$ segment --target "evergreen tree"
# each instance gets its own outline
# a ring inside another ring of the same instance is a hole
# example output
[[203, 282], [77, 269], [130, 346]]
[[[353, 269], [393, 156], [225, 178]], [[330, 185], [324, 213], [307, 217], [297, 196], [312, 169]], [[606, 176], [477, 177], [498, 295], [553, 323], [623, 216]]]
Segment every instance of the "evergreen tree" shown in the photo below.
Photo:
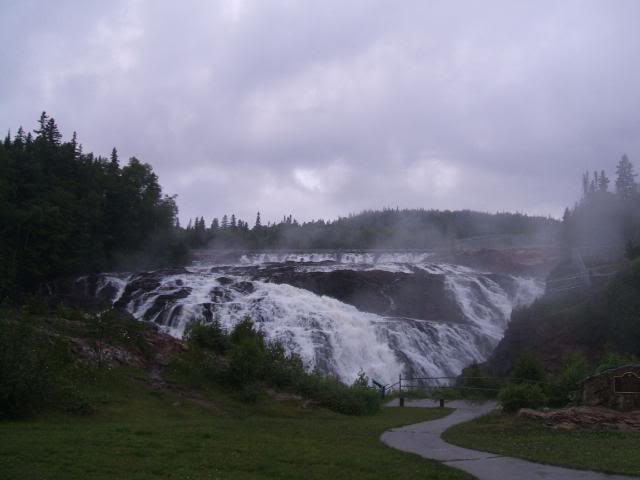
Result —
[[214, 233], [215, 232], [219, 230], [219, 222], [217, 217], [214, 217], [211, 224], [211, 229]]
[[14, 145], [17, 147], [21, 148], [27, 145], [27, 141], [24, 130], [22, 126], [20, 126], [17, 133], [16, 137], [14, 139]]
[[221, 227], [223, 230], [227, 230], [229, 227], [229, 222], [227, 214], [224, 214], [222, 218]]
[[625, 199], [629, 199], [633, 197], [637, 190], [637, 185], [635, 181], [636, 173], [635, 175], [633, 165], [626, 155], [623, 155], [616, 167], [616, 172], [617, 176], [616, 183], [616, 189], [621, 198]]
[[59, 146], [61, 141], [62, 136], [54, 119], [55, 118], [48, 118], [46, 125], [46, 133], [45, 137], [48, 144], [52, 146]]
[[256, 229], [260, 229], [262, 225], [261, 224], [261, 219], [260, 212], [257, 212], [256, 219], [254, 227]]
[[583, 198], [585, 198], [589, 195], [590, 185], [590, 181], [589, 172], [587, 171], [583, 174], [582, 181]]
[[177, 210], [174, 197], [163, 196], [157, 177], [150, 166], [133, 159], [126, 168], [110, 170], [102, 159], [95, 160], [93, 154], [82, 155], [75, 134], [70, 141], [64, 143], [55, 121], [42, 112], [35, 139], [21, 128], [14, 142], [4, 151], [0, 144], [0, 223], [3, 231], [0, 243], [0, 299], [13, 297], [35, 291], [40, 284], [54, 278], [111, 269], [116, 265], [116, 258], [139, 254], [143, 250], [160, 263], [163, 254], [171, 250], [166, 242], [172, 242]]
[[608, 177], [606, 175], [604, 170], [601, 170], [600, 174], [598, 178], [598, 190], [601, 192], [607, 192], [608, 190], [609, 185], [610, 181]]
[[110, 163], [112, 168], [119, 168], [119, 159], [117, 150], [114, 146], [113, 148], [110, 157]]
[[46, 136], [48, 117], [45, 111], [43, 111], [38, 122], [39, 128], [33, 131], [35, 132], [37, 141], [38, 140], [45, 140]]
[[234, 230], [237, 228], [237, 223], [235, 214], [233, 214], [231, 216], [230, 227], [233, 231]]

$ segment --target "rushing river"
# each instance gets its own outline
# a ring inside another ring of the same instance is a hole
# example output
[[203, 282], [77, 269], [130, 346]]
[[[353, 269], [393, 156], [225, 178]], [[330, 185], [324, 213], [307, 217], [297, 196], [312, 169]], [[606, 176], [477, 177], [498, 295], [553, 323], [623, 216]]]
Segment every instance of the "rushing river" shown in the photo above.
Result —
[[181, 338], [188, 323], [195, 320], [207, 322], [217, 319], [229, 329], [248, 314], [268, 338], [280, 341], [290, 350], [300, 354], [308, 368], [334, 374], [347, 382], [352, 382], [361, 368], [371, 378], [384, 382], [394, 382], [398, 375], [441, 376], [456, 375], [473, 361], [484, 361], [503, 335], [514, 307], [530, 303], [543, 292], [544, 282], [534, 278], [478, 271], [463, 266], [430, 262], [428, 253], [341, 253], [211, 255], [185, 269], [126, 274], [102, 274], [94, 285], [94, 293], [125, 309], [138, 319], [157, 323], [168, 333]]

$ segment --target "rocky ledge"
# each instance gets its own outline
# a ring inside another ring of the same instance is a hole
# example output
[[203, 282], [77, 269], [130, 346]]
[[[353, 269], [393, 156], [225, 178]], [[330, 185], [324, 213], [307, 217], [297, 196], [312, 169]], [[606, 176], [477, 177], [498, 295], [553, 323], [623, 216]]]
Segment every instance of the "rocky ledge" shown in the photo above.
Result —
[[548, 411], [541, 411], [529, 409], [521, 409], [518, 413], [519, 417], [540, 421], [546, 426], [550, 427], [557, 430], [575, 430], [579, 429], [594, 430], [635, 431], [640, 431], [640, 410], [629, 412], [620, 412], [602, 407], [588, 407], [582, 406]]

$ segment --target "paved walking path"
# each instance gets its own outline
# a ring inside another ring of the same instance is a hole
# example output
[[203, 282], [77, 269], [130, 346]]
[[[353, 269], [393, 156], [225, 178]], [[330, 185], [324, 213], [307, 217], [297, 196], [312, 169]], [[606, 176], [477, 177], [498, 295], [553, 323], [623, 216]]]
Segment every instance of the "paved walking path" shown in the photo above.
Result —
[[[482, 480], [507, 480], [511, 479], [524, 480], [627, 480], [635, 477], [605, 474], [596, 472], [575, 470], [536, 463], [520, 459], [458, 447], [447, 443], [439, 437], [450, 426], [465, 422], [488, 413], [497, 406], [493, 401], [480, 404], [461, 401], [447, 402], [447, 407], [456, 408], [454, 412], [443, 418], [389, 430], [382, 434], [380, 438], [385, 445], [404, 451], [417, 454], [425, 458], [436, 460], [449, 466], [463, 470]], [[436, 402], [429, 400], [405, 400], [408, 407], [437, 407]]]

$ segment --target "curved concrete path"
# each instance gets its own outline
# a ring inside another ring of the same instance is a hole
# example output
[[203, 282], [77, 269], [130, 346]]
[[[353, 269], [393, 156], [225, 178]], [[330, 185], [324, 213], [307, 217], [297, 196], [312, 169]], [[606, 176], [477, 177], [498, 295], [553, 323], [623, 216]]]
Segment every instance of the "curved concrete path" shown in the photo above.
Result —
[[[463, 448], [446, 443], [440, 436], [447, 429], [452, 426], [486, 414], [496, 408], [494, 401], [480, 404], [461, 401], [447, 402], [447, 407], [456, 408], [454, 412], [443, 418], [389, 430], [383, 433], [380, 438], [385, 445], [404, 451], [417, 454], [425, 458], [439, 461], [449, 466], [463, 470], [482, 480], [500, 480], [504, 479], [531, 480], [627, 480], [637, 477], [632, 477], [577, 470], [542, 464], [505, 456]], [[406, 400], [405, 405], [409, 407], [437, 407], [436, 401], [428, 400]], [[397, 400], [387, 406], [397, 406]]]

